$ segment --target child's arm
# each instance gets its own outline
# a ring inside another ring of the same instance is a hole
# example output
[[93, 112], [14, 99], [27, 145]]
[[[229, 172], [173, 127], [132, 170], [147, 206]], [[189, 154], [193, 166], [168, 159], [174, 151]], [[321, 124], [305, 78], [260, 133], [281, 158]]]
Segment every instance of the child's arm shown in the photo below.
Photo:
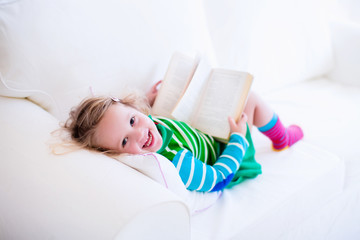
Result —
[[229, 122], [232, 133], [230, 137], [229, 142], [221, 155], [213, 166], [208, 165], [197, 159], [193, 155], [190, 151], [186, 150], [179, 151], [172, 161], [179, 172], [179, 174], [187, 189], [201, 191], [217, 191], [222, 190], [225, 186], [229, 184], [237, 170], [239, 169], [243, 158], [249, 145], [245, 137], [247, 129], [246, 123], [247, 117], [244, 113], [239, 121], [235, 122], [232, 118], [229, 118]]
[[162, 82], [162, 80], [161, 80], [157, 82], [150, 88], [150, 89], [146, 94], [146, 96], [148, 100], [150, 106], [153, 106], [154, 103], [158, 93], [159, 87]]
[[193, 156], [191, 152], [185, 149], [177, 153], [172, 162], [176, 167], [182, 180], [187, 188], [187, 189], [207, 192], [212, 191], [217, 191], [221, 190], [230, 183], [235, 173], [239, 168], [246, 151], [249, 145], [247, 141], [243, 135], [238, 133], [233, 133], [226, 148], [213, 166], [208, 165]]

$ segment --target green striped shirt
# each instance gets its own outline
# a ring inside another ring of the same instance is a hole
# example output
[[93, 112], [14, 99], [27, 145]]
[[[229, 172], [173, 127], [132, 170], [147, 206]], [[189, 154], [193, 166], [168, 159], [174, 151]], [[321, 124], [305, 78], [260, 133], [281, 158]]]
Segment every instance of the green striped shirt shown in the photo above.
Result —
[[[240, 174], [238, 170], [241, 169], [241, 164], [244, 157], [249, 146], [249, 142], [241, 134], [235, 133], [232, 134], [227, 145], [219, 143], [214, 138], [199, 131], [193, 128], [186, 123], [162, 117], [152, 118], [157, 126], [163, 138], [164, 142], [162, 147], [158, 152], [173, 162], [178, 171], [181, 178], [185, 185], [189, 190], [206, 191], [215, 191], [222, 190], [225, 186], [233, 185], [237, 182], [241, 182], [246, 175]], [[252, 143], [250, 135], [247, 135]]]
[[157, 117], [152, 119], [156, 124], [160, 124], [170, 129], [173, 133], [173, 135], [165, 150], [160, 153], [171, 161], [179, 151], [185, 148], [191, 152], [198, 159], [206, 164], [213, 165], [216, 161], [219, 155], [221, 144], [212, 137], [197, 130], [193, 128], [184, 122], [178, 121], [163, 117]]

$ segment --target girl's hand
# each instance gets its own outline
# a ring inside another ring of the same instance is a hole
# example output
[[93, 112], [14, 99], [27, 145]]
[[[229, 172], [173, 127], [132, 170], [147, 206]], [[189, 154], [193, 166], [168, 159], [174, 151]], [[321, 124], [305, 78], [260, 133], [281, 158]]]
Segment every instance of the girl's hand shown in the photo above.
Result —
[[232, 117], [229, 117], [228, 119], [231, 133], [232, 133], [236, 132], [244, 135], [245, 137], [247, 130], [246, 122], [247, 120], [247, 116], [244, 112], [236, 123]]
[[150, 106], [154, 106], [153, 105], [158, 93], [159, 86], [162, 82], [162, 80], [161, 80], [157, 82], [156, 82], [147, 93], [146, 96], [148, 100]]

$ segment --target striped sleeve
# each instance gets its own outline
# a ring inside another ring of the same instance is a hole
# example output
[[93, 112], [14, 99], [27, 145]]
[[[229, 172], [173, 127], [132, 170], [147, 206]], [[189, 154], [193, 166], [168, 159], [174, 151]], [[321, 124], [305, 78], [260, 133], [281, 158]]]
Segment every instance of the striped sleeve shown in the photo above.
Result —
[[232, 179], [235, 173], [239, 168], [246, 151], [249, 145], [246, 139], [241, 134], [233, 133], [225, 149], [213, 166], [208, 165], [193, 156], [193, 155], [189, 150], [185, 149], [179, 151], [172, 161], [178, 171], [181, 178], [187, 189], [205, 192], [222, 190]]

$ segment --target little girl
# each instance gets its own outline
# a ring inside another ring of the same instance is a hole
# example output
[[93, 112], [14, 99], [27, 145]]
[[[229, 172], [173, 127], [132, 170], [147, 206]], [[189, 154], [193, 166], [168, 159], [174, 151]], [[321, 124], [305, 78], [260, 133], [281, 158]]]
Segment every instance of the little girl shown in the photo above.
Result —
[[92, 149], [109, 154], [119, 154], [123, 153], [136, 154], [151, 152], [156, 152], [166, 157], [175, 165], [184, 184], [189, 190], [204, 191], [217, 191], [234, 186], [246, 179], [255, 177], [261, 173], [261, 166], [254, 160], [255, 151], [249, 130], [254, 124], [265, 135], [271, 139], [274, 150], [283, 150], [303, 138], [303, 133], [300, 127], [293, 125], [285, 128], [276, 114], [255, 93], [250, 93], [244, 113], [236, 123], [233, 118], [229, 118], [231, 133], [228, 144], [219, 143], [216, 139], [193, 128], [186, 123], [162, 117], [151, 117], [148, 113], [157, 93], [155, 84], [147, 96], [147, 102], [131, 95], [122, 99], [106, 97], [93, 97], [86, 99], [71, 111], [69, 118], [66, 122], [64, 128], [70, 132], [73, 141], [85, 148]]

